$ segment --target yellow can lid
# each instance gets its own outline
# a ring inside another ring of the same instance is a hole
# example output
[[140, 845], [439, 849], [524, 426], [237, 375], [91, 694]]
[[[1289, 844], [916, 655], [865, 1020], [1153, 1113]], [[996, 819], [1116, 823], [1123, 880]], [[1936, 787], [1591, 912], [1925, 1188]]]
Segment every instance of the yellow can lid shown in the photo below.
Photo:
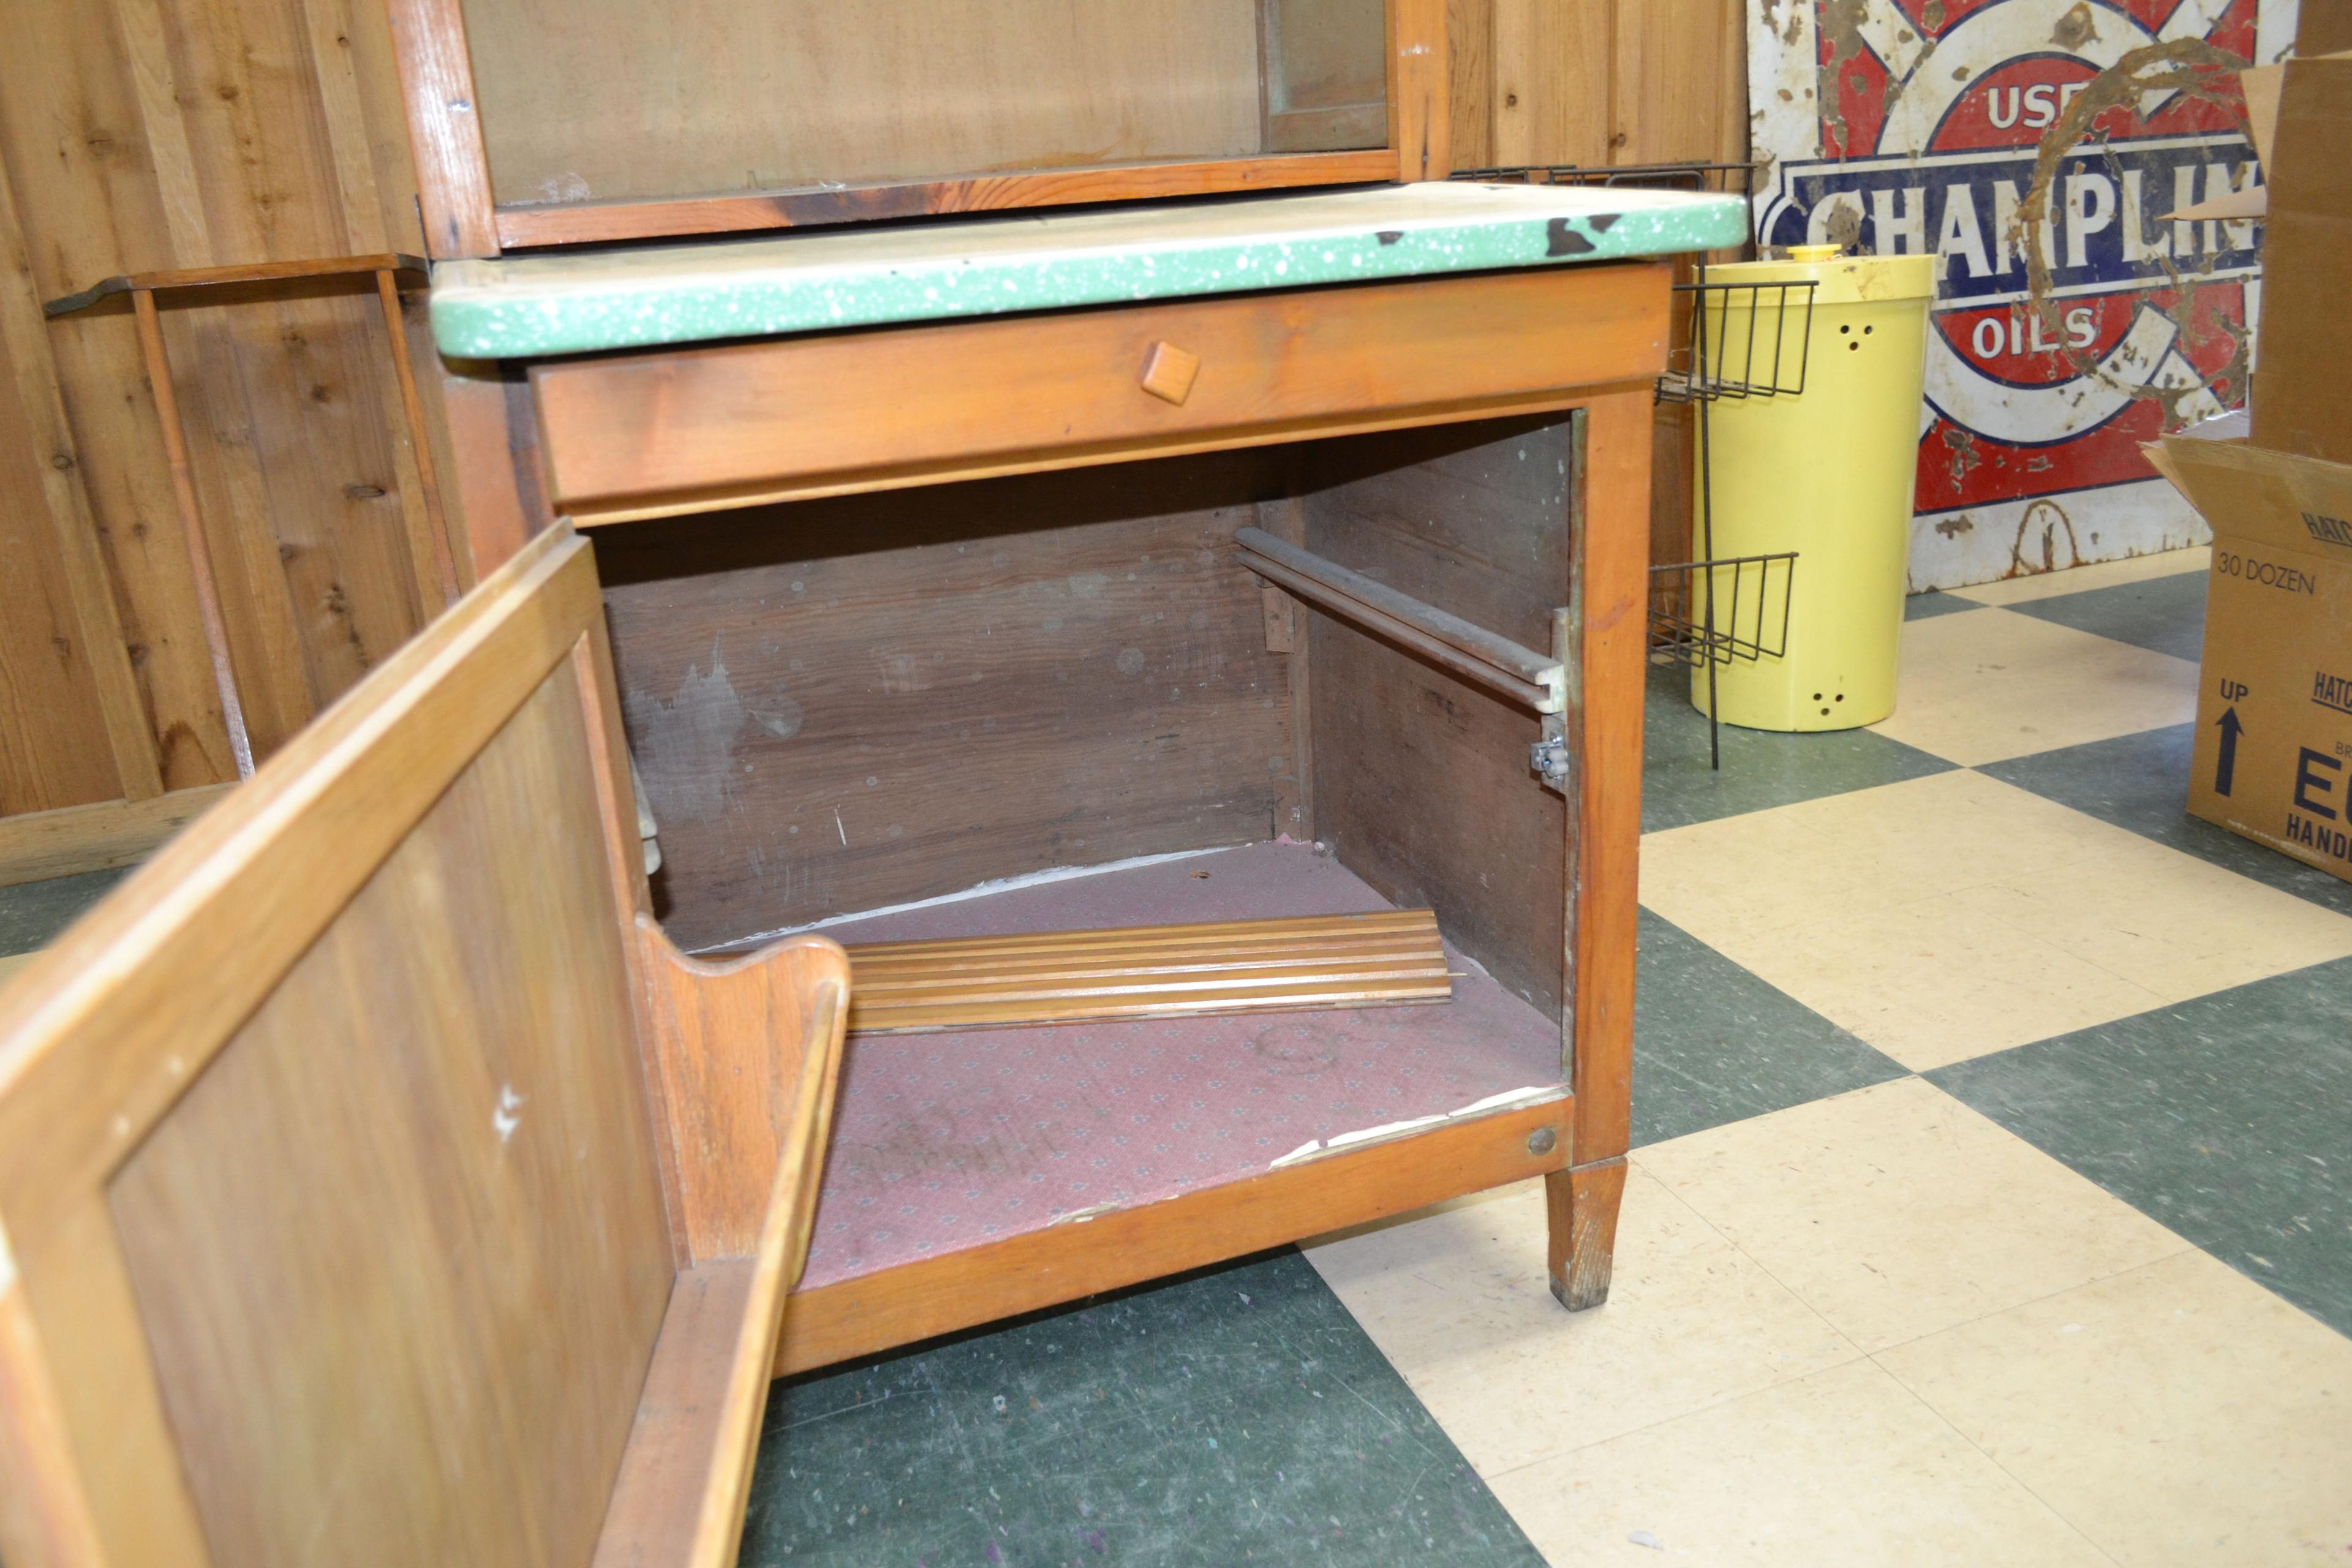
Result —
[[[1936, 255], [1841, 255], [1838, 246], [1805, 245], [1790, 247], [1788, 258], [1709, 265], [1706, 273], [1709, 284], [1743, 285], [1812, 281], [1818, 285], [1812, 297], [1817, 305], [1932, 299], [1940, 272], [1941, 258]], [[1745, 303], [1735, 295], [1731, 305], [1738, 309]]]

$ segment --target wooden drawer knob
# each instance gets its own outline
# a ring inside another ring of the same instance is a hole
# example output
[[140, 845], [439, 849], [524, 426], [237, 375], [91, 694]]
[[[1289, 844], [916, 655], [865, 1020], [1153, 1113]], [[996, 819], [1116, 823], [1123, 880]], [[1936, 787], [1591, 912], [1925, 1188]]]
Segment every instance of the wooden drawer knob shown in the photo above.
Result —
[[1162, 341], [1154, 343], [1147, 358], [1140, 382], [1143, 390], [1172, 405], [1181, 405], [1186, 401], [1196, 379], [1200, 366], [1199, 356]]

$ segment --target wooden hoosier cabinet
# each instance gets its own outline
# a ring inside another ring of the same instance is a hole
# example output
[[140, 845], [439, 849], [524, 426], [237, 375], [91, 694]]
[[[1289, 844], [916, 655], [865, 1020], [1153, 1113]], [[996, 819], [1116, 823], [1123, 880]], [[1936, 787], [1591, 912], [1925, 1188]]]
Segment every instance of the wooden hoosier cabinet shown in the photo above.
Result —
[[[1672, 254], [1738, 244], [1742, 204], [1703, 195], [1446, 182], [1444, 6], [1435, 0], [893, 0], [867, 5], [390, 0], [428, 246], [447, 476], [481, 592], [534, 621], [512, 574], [593, 557], [604, 612], [563, 668], [594, 762], [603, 836], [556, 816], [562, 768], [534, 776], [551, 815], [528, 837], [541, 874], [567, 886], [632, 816], [647, 848], [606, 879], [634, 936], [618, 952], [654, 1061], [644, 1112], [681, 1129], [659, 1171], [674, 1227], [697, 1213], [697, 1173], [741, 1165], [735, 1143], [693, 1141], [697, 1106], [797, 1102], [760, 1087], [759, 1013], [720, 1004], [719, 979], [815, 930], [847, 949], [848, 1037], [805, 1268], [785, 1307], [772, 1369], [809, 1369], [1539, 1174], [1550, 1192], [1549, 1288], [1571, 1310], [1604, 1300], [1628, 1140], [1653, 389], [1665, 364]], [[407, 678], [450, 692], [520, 691], [494, 642], [448, 638]], [[345, 720], [348, 748], [396, 744]]]

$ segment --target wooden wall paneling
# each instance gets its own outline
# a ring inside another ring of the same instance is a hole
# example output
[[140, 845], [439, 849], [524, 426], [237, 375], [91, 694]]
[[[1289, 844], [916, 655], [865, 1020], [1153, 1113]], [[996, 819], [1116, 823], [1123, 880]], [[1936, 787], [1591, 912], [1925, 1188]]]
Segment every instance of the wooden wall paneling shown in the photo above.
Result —
[[[1434, 908], [1444, 931], [1515, 992], [1550, 1012], [1561, 1006], [1561, 798], [1528, 770], [1528, 748], [1542, 733], [1535, 713], [1319, 614], [1310, 614], [1317, 833], [1349, 868], [1396, 904]], [[1547, 649], [1568, 573], [1568, 493], [1576, 475], [1568, 419], [1496, 422], [1333, 442], [1319, 450], [1306, 505], [1308, 549], [1517, 642]]]
[[[358, 208], [362, 178], [348, 151], [349, 123], [355, 104], [359, 132], [364, 138], [376, 215], [377, 244], [367, 247], [425, 257], [431, 254], [425, 240], [419, 181], [405, 115], [405, 99], [388, 0], [302, 0], [322, 93], [328, 101], [335, 158], [354, 236], [366, 232], [366, 220]], [[341, 58], [348, 74], [348, 87], [333, 62]], [[347, 92], [353, 102], [337, 102]]]
[[1744, 7], [1740, 0], [1620, 0], [1613, 16], [1611, 105], [1611, 162], [1624, 164], [1731, 161], [1745, 145], [1748, 119], [1744, 69]]
[[[373, 121], [388, 58], [384, 22], [354, 26], [350, 0], [198, 6], [193, 0], [115, 0], [93, 13], [46, 0], [12, 12], [12, 47], [0, 61], [0, 172], [10, 190], [5, 244], [30, 273], [11, 289], [36, 299], [60, 297], [112, 274], [336, 255], [415, 241], [397, 221], [406, 193]], [[410, 539], [425, 537], [425, 483], [403, 441], [403, 403], [378, 300], [360, 284], [279, 300], [251, 294], [163, 304], [160, 324], [184, 416], [191, 475], [207, 529], [253, 742], [266, 752], [415, 629], [441, 584], [417, 595]], [[122, 650], [99, 670], [121, 795], [133, 798], [236, 777], [236, 762], [209, 667], [197, 595], [131, 310], [116, 309], [9, 332], [10, 366], [27, 406], [53, 401], [63, 432], [49, 507], [68, 549], [84, 621], [113, 621], [106, 639]], [[60, 725], [46, 743], [88, 746]]]
[[154, 737], [149, 727], [63, 405], [6, 167], [0, 162], [0, 533], [7, 563], [9, 612], [0, 631], [0, 658], [7, 667], [0, 724], [9, 738], [0, 773], [0, 816], [66, 808], [115, 797], [146, 801], [163, 791]]
[[1276, 481], [1247, 453], [824, 500], [598, 533], [624, 712], [666, 858], [656, 882], [667, 930], [691, 950], [838, 914], [957, 890], [992, 878], [1272, 837], [1286, 771], [1284, 662], [1265, 649], [1258, 584], [1240, 564], [1231, 538]]
[[[1449, 16], [1454, 48], [1455, 168], [1552, 163], [1637, 165], [1675, 162], [1737, 163], [1748, 157], [1745, 0], [1450, 0]], [[1697, 553], [1692, 540], [1692, 416], [1685, 406], [1661, 404], [1656, 410], [1652, 561], [1679, 563]], [[1687, 280], [1688, 263], [1681, 261], [1677, 278]]]
[[[388, 51], [368, 52], [365, 39], [355, 40], [349, 0], [303, 0], [302, 11], [345, 230], [355, 255], [389, 251], [393, 234], [421, 249], [421, 219], [389, 223], [379, 164], [383, 146], [371, 131], [369, 95], [361, 79], [361, 61], [374, 67], [379, 77], [394, 75]], [[383, 401], [404, 414], [392, 445], [398, 468], [397, 488], [414, 575], [422, 595], [421, 609], [429, 609], [435, 594], [446, 606], [461, 590], [409, 341], [403, 300], [392, 273], [378, 273], [376, 282], [387, 338]], [[373, 112], [398, 120], [398, 100], [379, 99]], [[380, 23], [386, 18], [382, 5], [366, 7]], [[415, 191], [412, 180], [393, 182], [394, 189]]]
[[121, 793], [98, 688], [38, 468], [42, 444], [35, 439], [11, 376], [0, 384], [0, 582], [4, 582], [8, 604], [0, 616], [0, 812], [36, 812], [112, 798]]
[[1456, 170], [1496, 166], [1493, 106], [1495, 0], [1450, 0], [1447, 5], [1448, 91], [1451, 166]]
[[1621, 0], [1492, 0], [1494, 78], [1489, 88], [1495, 160], [1498, 164], [1607, 163], [1611, 157], [1613, 36]]
[[[169, 790], [235, 778], [198, 618], [134, 329], [126, 315], [72, 318], [46, 327], [50, 357], [94, 535], [102, 553], [146, 728], [155, 741], [160, 783]], [[35, 299], [54, 298], [137, 265], [175, 262], [126, 53], [109, 10], [96, 14], [52, 0], [12, 10], [10, 50], [0, 56], [0, 163], [5, 163], [22, 248], [31, 260]]]
[[[375, 299], [363, 278], [350, 286], [245, 303], [173, 308], [192, 338], [215, 356], [191, 379], [191, 406], [204, 408], [216, 432], [205, 463], [244, 523], [229, 535], [244, 565], [247, 605], [238, 627], [263, 647], [277, 728], [256, 720], [257, 741], [280, 740], [415, 630], [422, 616], [411, 574], [395, 452], [403, 411], [383, 374], [386, 349]], [[215, 261], [361, 254], [381, 237], [382, 216], [362, 148], [348, 146], [352, 104], [333, 111], [319, 77], [313, 29], [299, 5], [265, 9], [248, 3], [228, 11], [173, 11], [177, 78], [210, 89], [181, 93], [181, 114], [203, 192]]]

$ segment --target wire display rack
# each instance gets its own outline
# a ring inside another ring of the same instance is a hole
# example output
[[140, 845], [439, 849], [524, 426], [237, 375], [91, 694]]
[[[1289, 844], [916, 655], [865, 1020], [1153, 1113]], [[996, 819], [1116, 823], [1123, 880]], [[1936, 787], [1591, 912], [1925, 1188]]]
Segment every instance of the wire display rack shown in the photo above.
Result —
[[[1687, 333], [1670, 352], [1669, 371], [1656, 384], [1659, 402], [1691, 405], [1695, 412], [1697, 491], [1693, 519], [1696, 560], [1652, 565], [1647, 643], [1654, 663], [1682, 663], [1707, 672], [1710, 767], [1719, 772], [1721, 756], [1717, 671], [1728, 664], [1785, 656], [1797, 552], [1717, 558], [1713, 552], [1710, 409], [1716, 402], [1800, 395], [1805, 388], [1816, 283], [1711, 282], [1703, 254], [1695, 259], [1692, 281], [1674, 286], [1686, 300]], [[1668, 163], [1628, 166], [1520, 165], [1459, 171], [1451, 177], [1463, 181], [1713, 192], [1752, 198], [1759, 163]]]

